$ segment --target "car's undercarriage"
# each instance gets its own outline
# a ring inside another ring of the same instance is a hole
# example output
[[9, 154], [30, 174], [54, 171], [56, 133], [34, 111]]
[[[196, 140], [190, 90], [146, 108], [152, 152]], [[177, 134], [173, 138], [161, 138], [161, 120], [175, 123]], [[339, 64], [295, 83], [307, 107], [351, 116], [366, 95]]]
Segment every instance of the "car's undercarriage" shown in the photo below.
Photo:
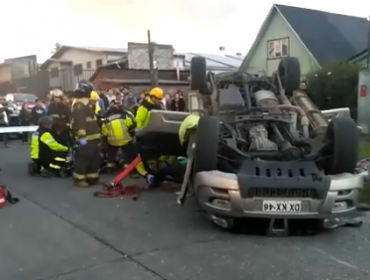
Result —
[[334, 143], [333, 126], [337, 130], [336, 134], [341, 134], [344, 130], [348, 134], [346, 138], [357, 139], [356, 125], [352, 119], [338, 118], [334, 121], [336, 125], [330, 124], [328, 120], [312, 102], [305, 92], [299, 90], [300, 82], [300, 68], [298, 58], [289, 57], [281, 61], [279, 68], [272, 77], [267, 77], [250, 74], [241, 71], [217, 74], [207, 73], [207, 85], [204, 91], [209, 93], [212, 115], [217, 115], [220, 121], [219, 144], [219, 168], [228, 172], [237, 172], [241, 161], [247, 159], [282, 161], [314, 161], [319, 169], [328, 174], [335, 174], [343, 172], [353, 172], [356, 162], [356, 153], [357, 145], [354, 141], [350, 143], [343, 139], [336, 139], [337, 146], [346, 141], [346, 149], [349, 149], [345, 159], [339, 159], [347, 162], [346, 166], [337, 167], [337, 171], [333, 169], [333, 160], [338, 161], [332, 153]]

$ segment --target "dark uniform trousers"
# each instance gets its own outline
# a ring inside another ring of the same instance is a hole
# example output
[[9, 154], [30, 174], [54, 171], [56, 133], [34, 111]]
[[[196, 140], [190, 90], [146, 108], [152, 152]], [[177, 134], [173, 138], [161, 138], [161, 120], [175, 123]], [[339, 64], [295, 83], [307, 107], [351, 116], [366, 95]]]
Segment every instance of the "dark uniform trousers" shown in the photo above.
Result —
[[82, 181], [95, 182], [99, 180], [99, 170], [101, 166], [100, 157], [100, 151], [99, 140], [93, 140], [87, 142], [86, 146], [80, 146], [75, 149], [74, 164], [74, 176], [76, 181]]
[[100, 129], [97, 123], [97, 119], [94, 111], [94, 107], [90, 102], [89, 98], [85, 97], [86, 98], [76, 99], [75, 103], [72, 108], [72, 118], [71, 125], [72, 133], [76, 140], [83, 139], [87, 139], [87, 144], [82, 146], [77, 146], [75, 150], [74, 159], [74, 171], [73, 176], [77, 184], [86, 185], [84, 183], [93, 184], [99, 181], [99, 170], [101, 166], [100, 161]]
[[123, 159], [125, 164], [129, 164], [134, 160], [138, 153], [138, 152], [135, 145], [131, 143], [121, 146], [113, 146], [108, 144], [107, 147], [107, 166], [108, 168], [113, 167], [115, 167], [116, 163], [117, 156], [119, 149], [121, 149], [123, 153]]

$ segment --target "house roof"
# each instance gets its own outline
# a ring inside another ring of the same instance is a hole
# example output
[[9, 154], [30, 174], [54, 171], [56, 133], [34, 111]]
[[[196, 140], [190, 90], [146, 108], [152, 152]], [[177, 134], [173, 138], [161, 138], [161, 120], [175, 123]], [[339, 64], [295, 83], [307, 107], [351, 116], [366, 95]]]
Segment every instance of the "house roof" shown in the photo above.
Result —
[[279, 13], [293, 32], [302, 43], [307, 51], [320, 66], [333, 62], [340, 62], [345, 61], [362, 51], [367, 47], [367, 43], [369, 24], [365, 18], [337, 14], [321, 11], [283, 5], [278, 4], [274, 4], [270, 10], [258, 33], [256, 39], [243, 62], [240, 68], [245, 68], [259, 42], [269, 25], [271, 18], [275, 12]]
[[367, 46], [369, 26], [368, 21], [364, 18], [331, 13], [322, 11], [307, 9], [275, 4], [274, 6], [279, 10], [281, 14], [286, 20], [315, 58], [322, 65], [332, 62], [340, 61], [344, 61], [364, 50]]

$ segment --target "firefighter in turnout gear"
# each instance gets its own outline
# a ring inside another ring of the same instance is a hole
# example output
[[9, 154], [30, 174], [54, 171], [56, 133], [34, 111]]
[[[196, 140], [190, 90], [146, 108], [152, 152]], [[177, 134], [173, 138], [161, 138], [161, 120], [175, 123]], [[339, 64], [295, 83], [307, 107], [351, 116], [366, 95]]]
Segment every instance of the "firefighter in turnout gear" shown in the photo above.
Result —
[[[151, 112], [151, 110], [162, 110], [161, 101], [162, 103], [163, 95], [163, 90], [157, 87], [155, 88], [154, 88], [149, 92], [149, 96], [145, 99], [139, 107], [137, 111], [136, 116], [137, 127], [138, 129], [144, 127], [149, 123]], [[139, 174], [147, 179], [148, 173], [145, 169], [144, 165], [141, 161], [137, 166], [136, 169]]]
[[130, 111], [121, 109], [117, 107], [111, 107], [108, 112], [104, 122], [102, 125], [102, 134], [105, 138], [107, 145], [107, 170], [109, 174], [115, 171], [116, 163], [116, 159], [119, 149], [122, 149], [125, 158], [125, 162], [131, 162], [136, 155], [136, 149], [132, 143], [135, 133], [136, 123], [134, 115]]
[[100, 98], [97, 92], [93, 91], [92, 91], [90, 95], [90, 99], [91, 103], [94, 107], [94, 111], [97, 116], [100, 116], [98, 115], [102, 114], [102, 110], [98, 102], [100, 99]]
[[69, 106], [63, 102], [64, 95], [62, 91], [58, 89], [55, 89], [50, 92], [51, 102], [49, 106], [47, 111], [47, 115], [53, 118], [53, 122], [52, 133], [53, 137], [59, 142], [67, 146], [72, 146], [72, 139], [70, 133], [70, 128], [69, 130], [71, 115], [71, 111]]
[[31, 149], [30, 154], [35, 167], [34, 170], [38, 173], [45, 177], [49, 177], [54, 175], [67, 176], [64, 168], [67, 156], [69, 149], [68, 147], [57, 142], [55, 138], [53, 137], [51, 132], [53, 121], [52, 117], [46, 116], [42, 116], [39, 121], [39, 127], [32, 136], [31, 145]]
[[74, 167], [74, 171], [73, 175], [75, 180], [76, 186], [82, 187], [86, 187], [90, 185], [93, 185], [99, 182], [100, 156], [100, 150], [99, 145], [101, 136], [100, 132], [100, 128], [98, 124], [94, 106], [90, 103], [90, 95], [93, 90], [93, 86], [91, 82], [86, 80], [82, 80], [78, 84], [76, 89], [73, 94], [75, 99], [75, 101], [72, 107], [72, 116], [71, 127], [73, 136], [77, 144], [75, 152]]
[[137, 110], [136, 116], [137, 128], [145, 127], [148, 123], [150, 118], [150, 111], [153, 110], [160, 110], [162, 109], [161, 104], [163, 97], [163, 93], [162, 89], [158, 88], [153, 88], [150, 92], [148, 97], [144, 100]]

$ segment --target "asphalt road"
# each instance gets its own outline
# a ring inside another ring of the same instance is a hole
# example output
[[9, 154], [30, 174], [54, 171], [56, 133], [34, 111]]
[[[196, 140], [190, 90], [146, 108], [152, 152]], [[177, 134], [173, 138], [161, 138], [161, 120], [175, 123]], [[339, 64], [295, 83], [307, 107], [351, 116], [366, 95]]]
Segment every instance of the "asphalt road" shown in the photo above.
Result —
[[314, 236], [281, 238], [268, 238], [263, 236], [237, 235], [226, 233], [214, 227], [191, 204], [183, 208], [176, 206], [175, 195], [171, 193], [146, 193], [136, 202], [129, 199], [99, 199], [92, 196], [93, 189], [75, 189], [70, 179], [45, 179], [27, 177], [26, 164], [28, 160], [28, 147], [15, 144], [9, 149], [0, 149], [0, 165], [3, 169], [0, 178], [21, 199], [20, 203], [0, 210], [0, 280], [107, 280], [158, 280], [162, 279], [175, 280], [212, 280], [230, 279], [237, 280], [253, 279], [296, 280], [319, 280], [370, 279], [370, 217], [365, 215], [365, 224], [360, 228], [342, 228], [332, 232]]

